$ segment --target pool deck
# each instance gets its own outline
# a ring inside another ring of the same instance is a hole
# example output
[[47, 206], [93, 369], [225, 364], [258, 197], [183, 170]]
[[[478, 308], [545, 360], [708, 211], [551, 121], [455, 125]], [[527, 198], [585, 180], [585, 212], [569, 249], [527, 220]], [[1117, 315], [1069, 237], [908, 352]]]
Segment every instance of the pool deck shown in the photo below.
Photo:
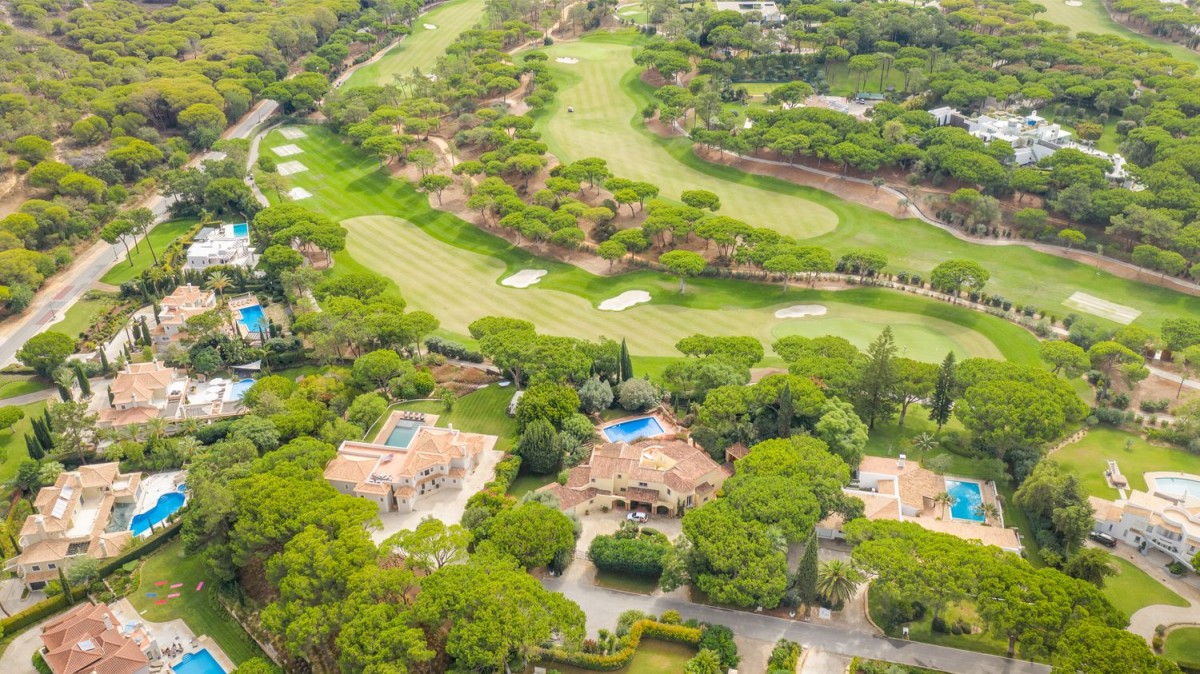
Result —
[[[122, 599], [110, 605], [122, 623], [137, 621], [142, 622], [151, 636], [155, 639], [163, 653], [162, 663], [172, 667], [180, 662], [184, 655], [207, 649], [226, 673], [233, 672], [236, 668], [235, 664], [214, 641], [205, 635], [197, 636], [181, 618], [161, 623], [145, 620], [127, 599]], [[174, 645], [179, 645], [183, 648], [177, 656], [167, 656], [167, 651]]]
[[1147, 484], [1147, 489], [1149, 493], [1159, 495], [1173, 499], [1178, 499], [1191, 493], [1190, 491], [1178, 496], [1175, 492], [1162, 492], [1158, 490], [1158, 480], [1164, 478], [1173, 478], [1193, 481], [1200, 485], [1200, 475], [1181, 472], [1148, 472], [1143, 474]]
[[386, 445], [389, 438], [392, 432], [399, 423], [403, 421], [413, 421], [423, 426], [435, 427], [440, 415], [428, 414], [424, 414], [424, 419], [420, 421], [403, 418], [404, 412], [400, 410], [393, 410], [384, 422], [379, 431], [370, 442], [379, 445]]
[[675, 437], [679, 431], [678, 426], [669, 420], [660, 412], [654, 411], [652, 412], [632, 415], [620, 418], [604, 423], [596, 428], [607, 441], [608, 437], [604, 432], [605, 429], [632, 421], [645, 418], [655, 418], [663, 430], [662, 434], [655, 436], [649, 436], [638, 439], [643, 440], [668, 436]]
[[[154, 474], [148, 476], [141, 481], [140, 494], [136, 503], [134, 515], [144, 513], [154, 508], [160, 497], [167, 493], [178, 491], [178, 486], [185, 481], [186, 471], [180, 470]], [[150, 535], [149, 529], [144, 535]]]

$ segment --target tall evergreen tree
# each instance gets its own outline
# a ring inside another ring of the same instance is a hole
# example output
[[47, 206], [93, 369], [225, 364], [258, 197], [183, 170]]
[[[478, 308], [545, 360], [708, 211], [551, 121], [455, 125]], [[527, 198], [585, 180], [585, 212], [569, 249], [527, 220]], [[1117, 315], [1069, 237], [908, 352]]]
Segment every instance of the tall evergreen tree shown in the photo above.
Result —
[[90, 397], [91, 393], [90, 384], [81, 364], [76, 362], [72, 368], [79, 386], [82, 397]]
[[953, 405], [953, 393], [956, 386], [956, 379], [955, 375], [956, 361], [954, 353], [950, 351], [945, 358], [940, 368], [931, 401], [929, 412], [929, 419], [936, 422], [939, 433], [950, 417]]
[[25, 440], [29, 457], [35, 460], [41, 460], [45, 455], [45, 451], [35, 435], [27, 433], [25, 436]]
[[627, 344], [623, 337], [621, 344], [620, 351], [620, 372], [619, 376], [621, 381], [626, 381], [634, 378], [634, 374], [633, 367]]
[[817, 587], [819, 568], [818, 549], [816, 535], [814, 533], [809, 535], [804, 554], [797, 569], [794, 581], [796, 586], [796, 595], [800, 602], [809, 607], [819, 599]]
[[858, 407], [860, 416], [866, 420], [869, 429], [873, 429], [877, 420], [890, 418], [898, 410], [898, 404], [893, 391], [896, 379], [896, 368], [895, 359], [897, 350], [891, 328], [888, 325], [867, 349], [867, 363], [862, 373], [859, 385]]
[[794, 414], [794, 405], [792, 392], [790, 388], [790, 384], [785, 384], [781, 390], [778, 397], [777, 424], [776, 435], [780, 438], [786, 438], [791, 436], [791, 427]]
[[[49, 413], [49, 407], [44, 407], [42, 415], [48, 440], [50, 432], [52, 432], [54, 427], [52, 419]], [[47, 448], [49, 448], [50, 444], [46, 444]]]
[[100, 362], [101, 366], [101, 370], [103, 374], [108, 374], [111, 368], [106, 353], [105, 348], [102, 346], [99, 350]]

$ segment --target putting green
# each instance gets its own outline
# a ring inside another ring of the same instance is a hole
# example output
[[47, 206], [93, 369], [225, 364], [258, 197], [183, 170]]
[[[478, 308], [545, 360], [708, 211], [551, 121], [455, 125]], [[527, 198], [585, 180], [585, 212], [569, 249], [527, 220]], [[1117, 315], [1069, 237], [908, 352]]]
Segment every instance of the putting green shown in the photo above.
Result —
[[[403, 77], [411, 75], [414, 68], [427, 72], [433, 68], [438, 58], [444, 55], [448, 46], [465, 30], [474, 27], [483, 15], [485, 7], [484, 0], [452, 0], [420, 16], [414, 21], [411, 33], [376, 62], [359, 68], [343, 86], [352, 87], [373, 85], [382, 86], [392, 84], [397, 76]], [[434, 25], [435, 29], [424, 28], [425, 24]]]
[[[888, 270], [914, 272], [926, 276], [940, 262], [955, 258], [976, 260], [992, 273], [986, 290], [1022, 305], [1030, 304], [1060, 318], [1074, 311], [1062, 303], [1078, 290], [1132, 307], [1143, 313], [1134, 323], [1157, 330], [1164, 318], [1200, 315], [1200, 298], [1163, 288], [1126, 280], [1073, 261], [1018, 245], [995, 247], [965, 241], [915, 218], [902, 219], [849, 202], [823, 191], [705, 161], [694, 154], [690, 139], [679, 137], [663, 139], [647, 129], [636, 112], [652, 100], [653, 89], [639, 79], [632, 58], [634, 48], [643, 38], [632, 32], [588, 35], [577, 43], [555, 45], [547, 50], [562, 88], [554, 102], [536, 124], [553, 152], [571, 158], [587, 155], [603, 157], [615, 168], [631, 163], [642, 167], [637, 175], [662, 185], [666, 194], [695, 186], [716, 191], [724, 205], [721, 212], [745, 219], [753, 226], [769, 226], [797, 235], [808, 227], [795, 221], [778, 227], [778, 218], [807, 217], [815, 211], [833, 213], [837, 228], [809, 239], [839, 255], [855, 247], [876, 250], [889, 256]], [[616, 124], [608, 115], [579, 108], [580, 91], [602, 108], [619, 104], [630, 114], [623, 124]], [[596, 128], [578, 124], [579, 115], [597, 115]], [[576, 65], [558, 64], [553, 58], [568, 55], [581, 60]], [[761, 216], [732, 211], [736, 208], [757, 210]], [[576, 105], [576, 114], [565, 114], [566, 105]], [[1087, 317], [1101, 323], [1116, 325], [1096, 316]]]
[[[886, 325], [892, 325], [901, 348], [914, 358], [935, 362], [952, 350], [959, 356], [1002, 356], [996, 346], [976, 331], [942, 320], [824, 300], [827, 315], [800, 319], [776, 319], [775, 309], [804, 301], [808, 292], [792, 290], [785, 297], [775, 288], [763, 288], [780, 301], [777, 306], [754, 308], [725, 307], [715, 311], [651, 302], [618, 312], [600, 311], [586, 298], [538, 285], [516, 290], [497, 283], [508, 274], [508, 266], [496, 258], [458, 249], [437, 239], [402, 218], [381, 215], [355, 218], [343, 221], [349, 232], [347, 251], [355, 261], [394, 280], [412, 308], [426, 310], [438, 316], [444, 329], [464, 335], [470, 321], [495, 313], [531, 320], [544, 333], [595, 339], [601, 336], [627, 337], [639, 355], [671, 355], [678, 339], [699, 332], [714, 335], [753, 335], [767, 344], [781, 336], [795, 334], [810, 336], [837, 334], [864, 348]], [[656, 299], [678, 295], [678, 283], [668, 276], [642, 278], [636, 288], [647, 291]], [[598, 289], [600, 300], [619, 295], [629, 284], [614, 282], [606, 295]]]
[[[537, 124], [552, 152], [563, 162], [590, 156], [604, 157], [615, 175], [632, 179], [649, 181], [659, 186], [664, 197], [677, 199], [683, 190], [704, 189], [717, 193], [721, 199], [720, 213], [742, 220], [756, 227], [768, 227], [799, 238], [809, 238], [832, 230], [838, 225], [838, 217], [826, 207], [798, 196], [774, 194], [749, 184], [733, 183], [681, 165], [661, 147], [648, 141], [631, 126], [640, 122], [641, 105], [622, 90], [618, 84], [636, 67], [630, 45], [586, 40], [553, 45], [545, 50], [549, 58], [548, 64], [558, 77], [560, 88], [554, 113], [541, 116]], [[577, 58], [578, 63], [560, 63], [559, 58]], [[575, 113], [567, 113], [565, 106], [573, 107]]]
[[[601, 335], [630, 338], [641, 356], [674, 355], [673, 343], [680, 337], [699, 332], [718, 334], [751, 334], [768, 343], [782, 335], [840, 333], [863, 346], [886, 325], [894, 325], [911, 357], [937, 361], [950, 349], [961, 355], [997, 356], [1021, 362], [1037, 362], [1036, 341], [1028, 332], [1006, 321], [963, 308], [906, 294], [878, 289], [858, 289], [840, 292], [807, 290], [796, 285], [784, 296], [780, 287], [727, 279], [699, 278], [689, 282], [687, 294], [679, 295], [677, 279], [648, 270], [602, 278], [570, 265], [535, 256], [448, 213], [430, 208], [426, 197], [404, 181], [391, 179], [378, 163], [320, 126], [307, 126], [304, 138], [287, 140], [274, 130], [263, 142], [264, 153], [279, 145], [296, 144], [302, 152], [291, 157], [309, 169], [288, 177], [286, 188], [303, 187], [314, 195], [297, 203], [345, 223], [350, 231], [347, 251], [337, 254], [334, 274], [366, 268], [391, 278], [410, 305], [436, 314], [447, 331], [462, 336], [469, 321], [494, 313], [529, 318], [547, 333], [593, 338]], [[595, 306], [630, 289], [651, 292], [652, 302], [621, 312], [600, 312]], [[798, 304], [822, 304], [829, 312], [820, 318], [776, 320], [774, 310]], [[499, 281], [522, 269], [544, 269], [549, 273], [528, 290], [499, 286]], [[267, 193], [274, 203], [280, 197]]]

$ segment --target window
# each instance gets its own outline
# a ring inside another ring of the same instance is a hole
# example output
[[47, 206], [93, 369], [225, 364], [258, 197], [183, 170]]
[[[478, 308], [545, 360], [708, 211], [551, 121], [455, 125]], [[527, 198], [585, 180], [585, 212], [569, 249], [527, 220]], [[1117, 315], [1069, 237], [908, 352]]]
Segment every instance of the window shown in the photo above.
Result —
[[40, 571], [41, 569], [41, 567], [37, 565], [33, 565], [31, 568], [32, 571]]
[[53, 570], [57, 568], [56, 565], [57, 564], [51, 563], [48, 564], [48, 569], [51, 570]]
[[648, 487], [648, 483], [644, 482], [639, 482], [639, 486], [645, 488], [643, 487]]

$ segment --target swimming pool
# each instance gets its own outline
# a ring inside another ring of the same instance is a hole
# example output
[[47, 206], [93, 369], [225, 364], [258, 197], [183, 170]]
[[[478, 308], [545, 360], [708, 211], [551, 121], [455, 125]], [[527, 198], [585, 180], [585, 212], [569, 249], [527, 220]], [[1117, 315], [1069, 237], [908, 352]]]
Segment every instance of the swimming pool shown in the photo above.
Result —
[[130, 528], [134, 536], [139, 536], [165, 520], [183, 506], [185, 499], [183, 491], [185, 486], [181, 485], [178, 491], [166, 493], [160, 496], [154, 507], [143, 513], [134, 516], [131, 521]]
[[1200, 498], [1200, 480], [1190, 478], [1174, 477], [1157, 477], [1155, 480], [1155, 491], [1179, 497], [1186, 495], [1190, 495]]
[[249, 234], [249, 229], [247, 223], [240, 224], [236, 224], [232, 225], [232, 230], [235, 237], [244, 238], [248, 238]]
[[384, 444], [391, 447], [402, 448], [407, 448], [420, 427], [420, 423], [399, 421], [392, 430]]
[[241, 400], [244, 396], [247, 390], [254, 384], [255, 380], [251, 378], [246, 378], [232, 384], [230, 395], [232, 400]]
[[184, 655], [180, 663], [171, 668], [177, 674], [226, 674], [224, 669], [207, 649], [202, 649], [196, 652]]
[[664, 434], [665, 430], [655, 417], [649, 416], [627, 420], [604, 428], [601, 431], [610, 442], [632, 442], [641, 438], [652, 437]]
[[257, 333], [261, 330], [266, 331], [268, 325], [264, 315], [263, 308], [259, 305], [255, 304], [238, 310], [240, 316], [238, 322], [243, 325], [248, 332], [253, 333]]
[[984, 522], [985, 518], [976, 509], [983, 503], [982, 492], [978, 483], [946, 479], [946, 490], [954, 500], [950, 508], [952, 518], [980, 522]]

